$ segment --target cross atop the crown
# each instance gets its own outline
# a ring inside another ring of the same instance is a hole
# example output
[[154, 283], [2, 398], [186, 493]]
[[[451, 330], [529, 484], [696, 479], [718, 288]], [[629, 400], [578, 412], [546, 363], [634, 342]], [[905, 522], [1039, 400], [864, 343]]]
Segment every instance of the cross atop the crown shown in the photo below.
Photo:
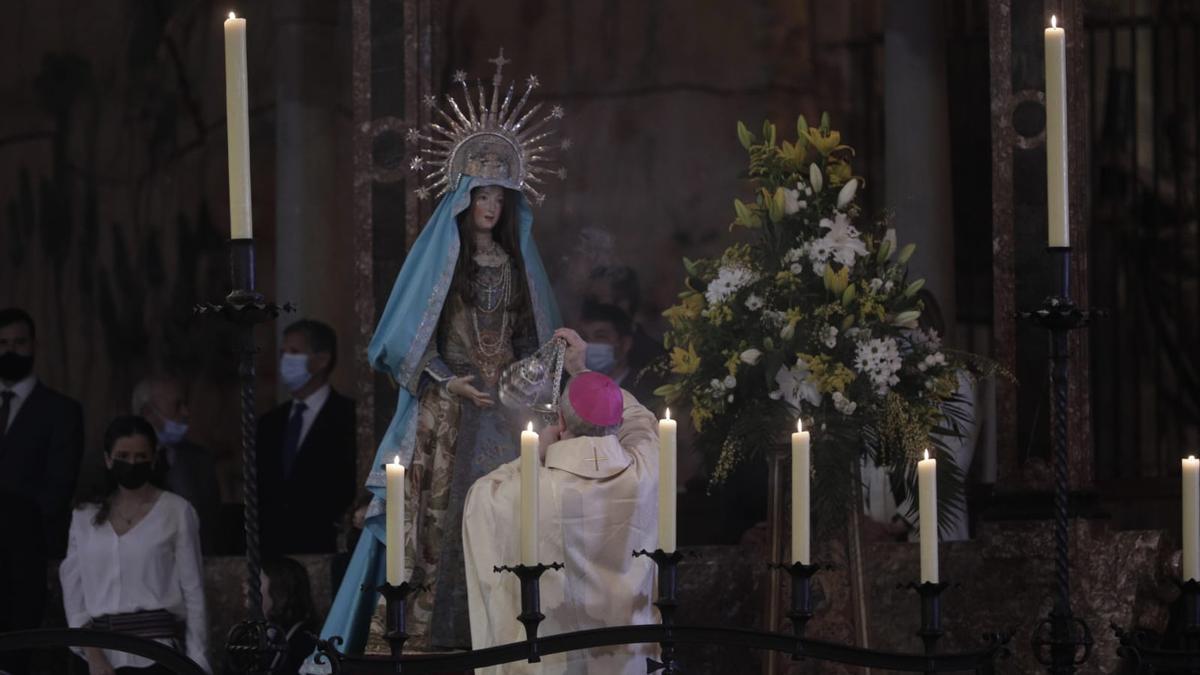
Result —
[[496, 72], [493, 79], [493, 83], [495, 86], [499, 86], [502, 80], [502, 70], [505, 65], [511, 62], [511, 60], [505, 58], [503, 47], [500, 47], [498, 56], [487, 61], [496, 65]]

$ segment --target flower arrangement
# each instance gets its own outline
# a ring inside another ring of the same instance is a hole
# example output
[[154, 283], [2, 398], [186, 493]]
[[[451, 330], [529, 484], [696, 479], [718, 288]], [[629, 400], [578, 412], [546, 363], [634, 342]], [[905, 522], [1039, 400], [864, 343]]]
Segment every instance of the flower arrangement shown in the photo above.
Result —
[[[897, 247], [894, 232], [883, 221], [860, 225], [861, 208], [855, 200], [864, 183], [852, 170], [853, 152], [823, 114], [819, 127], [809, 127], [803, 115], [797, 121], [797, 141], [777, 143], [776, 126], [765, 121], [760, 139], [739, 122], [737, 134], [749, 157], [748, 177], [755, 189], [751, 200], [735, 199], [732, 229], [746, 232], [745, 240], [730, 245], [718, 259], [684, 260], [686, 283], [678, 303], [667, 310], [671, 381], [656, 392], [673, 405], [689, 409], [698, 445], [710, 465], [710, 484], [721, 484], [742, 461], [781, 441], [799, 416], [813, 432], [815, 507], [820, 515], [822, 501], [847, 499], [852, 465], [866, 454], [878, 465], [891, 468], [899, 504], [915, 483], [915, 461], [924, 450], [942, 448], [964, 419], [958, 377], [970, 356], [948, 353], [935, 331], [921, 327], [923, 280], [909, 280], [907, 265], [915, 246]], [[961, 489], [962, 475], [948, 452], [938, 467], [944, 496]]]

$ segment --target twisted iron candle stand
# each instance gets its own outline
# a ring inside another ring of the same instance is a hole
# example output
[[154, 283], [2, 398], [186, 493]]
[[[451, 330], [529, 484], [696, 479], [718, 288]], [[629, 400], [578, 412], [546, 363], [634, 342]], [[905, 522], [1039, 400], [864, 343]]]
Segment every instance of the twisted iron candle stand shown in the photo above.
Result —
[[1054, 480], [1055, 558], [1056, 597], [1053, 610], [1034, 633], [1030, 641], [1037, 660], [1052, 673], [1066, 675], [1072, 673], [1088, 659], [1093, 643], [1091, 632], [1085, 621], [1073, 615], [1070, 602], [1068, 506], [1069, 486], [1068, 461], [1068, 368], [1070, 356], [1068, 338], [1070, 331], [1085, 327], [1097, 313], [1077, 307], [1070, 296], [1070, 247], [1048, 247], [1057, 271], [1057, 294], [1046, 298], [1040, 308], [1031, 312], [1020, 312], [1017, 317], [1050, 331], [1051, 341], [1052, 391], [1054, 402], [1054, 421], [1052, 429]]
[[230, 242], [231, 291], [220, 304], [207, 303], [196, 305], [196, 315], [218, 314], [238, 327], [239, 378], [241, 385], [241, 425], [243, 456], [244, 522], [246, 545], [247, 585], [250, 619], [231, 630], [228, 647], [231, 655], [249, 661], [252, 651], [263, 657], [278, 650], [277, 641], [282, 639], [282, 631], [265, 622], [262, 607], [256, 442], [255, 385], [256, 380], [254, 326], [274, 319], [282, 311], [292, 311], [292, 305], [279, 306], [266, 300], [264, 296], [255, 290], [254, 239], [235, 239]]
[[647, 674], [661, 671], [665, 675], [675, 675], [683, 672], [678, 661], [675, 657], [675, 642], [671, 640], [672, 634], [671, 627], [675, 626], [674, 615], [678, 607], [677, 594], [677, 564], [683, 560], [683, 553], [677, 550], [668, 553], [660, 549], [650, 552], [644, 550], [632, 551], [633, 557], [644, 556], [650, 558], [656, 563], [658, 570], [658, 595], [653, 604], [660, 610], [661, 625], [667, 627], [666, 640], [660, 642], [661, 662], [647, 658]]
[[800, 660], [803, 656], [803, 646], [801, 641], [804, 637], [807, 623], [814, 616], [812, 594], [812, 577], [823, 568], [819, 565], [805, 564], [799, 562], [789, 563], [772, 563], [767, 567], [786, 571], [791, 577], [791, 606], [787, 616], [791, 622], [796, 642], [796, 646], [792, 656], [792, 660]]
[[513, 566], [494, 566], [495, 573], [511, 572], [517, 576], [521, 584], [521, 613], [517, 618], [525, 627], [528, 646], [528, 662], [535, 663], [541, 661], [537, 638], [538, 625], [546, 617], [540, 611], [540, 577], [548, 570], [560, 570], [565, 567], [560, 561], [547, 565], [540, 563], [530, 566], [524, 564]]

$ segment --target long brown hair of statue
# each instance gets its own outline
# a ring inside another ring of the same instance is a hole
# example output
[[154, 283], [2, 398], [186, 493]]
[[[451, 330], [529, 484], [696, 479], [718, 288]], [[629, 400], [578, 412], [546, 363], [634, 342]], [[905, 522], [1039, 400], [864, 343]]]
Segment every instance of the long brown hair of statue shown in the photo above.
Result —
[[[525, 267], [520, 247], [517, 218], [517, 202], [519, 195], [515, 191], [505, 188], [503, 205], [499, 219], [491, 232], [493, 238], [514, 261], [516, 269], [512, 279], [511, 296], [508, 309], [522, 315], [526, 313], [529, 307]], [[459, 253], [451, 288], [467, 306], [476, 306], [475, 290], [472, 283], [478, 275], [480, 266], [475, 262], [476, 247], [473, 224], [471, 220], [472, 206], [457, 215], [457, 221], [460, 243]], [[475, 194], [481, 187], [471, 189], [471, 203], [473, 206]]]

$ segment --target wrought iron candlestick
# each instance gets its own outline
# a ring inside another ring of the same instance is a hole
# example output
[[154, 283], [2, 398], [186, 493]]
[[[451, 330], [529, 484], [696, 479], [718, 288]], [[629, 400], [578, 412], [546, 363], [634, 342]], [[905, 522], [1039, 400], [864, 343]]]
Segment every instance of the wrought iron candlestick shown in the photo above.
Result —
[[922, 582], [921, 584], [909, 583], [907, 587], [917, 592], [920, 597], [921, 605], [921, 624], [917, 634], [923, 641], [925, 654], [930, 657], [935, 653], [937, 641], [945, 634], [942, 625], [941, 603], [940, 598], [942, 593], [948, 588], [948, 584], [941, 582]]
[[1133, 663], [1138, 672], [1180, 672], [1195, 673], [1200, 672], [1200, 582], [1192, 579], [1182, 582], [1176, 582], [1180, 588], [1183, 614], [1176, 649], [1166, 648], [1168, 636], [1160, 635], [1152, 631], [1142, 630], [1128, 631], [1114, 624], [1112, 628], [1119, 641], [1118, 654]]
[[521, 584], [521, 613], [517, 618], [525, 627], [528, 646], [528, 662], [535, 663], [541, 661], [537, 638], [538, 625], [545, 617], [540, 611], [540, 577], [548, 570], [563, 570], [563, 563], [556, 562], [549, 565], [540, 563], [536, 565], [496, 566], [493, 570], [498, 573], [511, 572], [517, 576]]
[[239, 376], [241, 391], [241, 419], [244, 503], [244, 523], [246, 546], [246, 568], [251, 621], [262, 621], [261, 562], [259, 536], [257, 459], [255, 442], [256, 438], [255, 391], [257, 349], [254, 340], [254, 326], [274, 319], [282, 311], [292, 311], [291, 305], [279, 306], [267, 301], [255, 288], [254, 239], [233, 239], [230, 244], [231, 291], [220, 304], [201, 304], [196, 307], [196, 314], [218, 314], [238, 327]]
[[666, 639], [660, 643], [661, 653], [661, 661], [647, 659], [647, 673], [660, 671], [665, 675], [674, 675], [682, 672], [680, 665], [675, 657], [675, 643], [672, 639], [671, 627], [675, 626], [674, 615], [678, 607], [677, 594], [677, 565], [683, 558], [683, 554], [677, 550], [669, 553], [657, 548], [653, 553], [645, 550], [635, 551], [631, 554], [635, 557], [643, 556], [651, 558], [656, 564], [658, 569], [658, 597], [653, 603], [660, 611], [661, 624], [667, 628]]
[[[399, 659], [403, 652], [403, 647], [409, 636], [406, 631], [406, 621], [407, 597], [413, 592], [424, 590], [425, 586], [415, 585], [403, 581], [397, 587], [387, 583], [381, 585], [378, 589], [385, 599], [386, 607], [385, 639], [389, 644], [393, 659]], [[399, 662], [397, 662], [397, 672], [401, 672]]]
[[1051, 430], [1054, 474], [1055, 567], [1056, 597], [1051, 613], [1034, 633], [1032, 643], [1036, 657], [1052, 674], [1072, 674], [1089, 657], [1093, 642], [1089, 627], [1083, 620], [1073, 615], [1070, 602], [1069, 538], [1068, 407], [1069, 332], [1089, 325], [1092, 313], [1076, 306], [1070, 295], [1070, 247], [1049, 247], [1057, 276], [1057, 293], [1044, 299], [1041, 308], [1031, 312], [1022, 312], [1019, 317], [1049, 331], [1051, 339], [1052, 394], [1054, 405], [1054, 418]]
[[791, 606], [787, 616], [792, 625], [793, 633], [797, 641], [792, 657], [793, 661], [802, 658], [803, 650], [801, 642], [804, 636], [808, 621], [813, 617], [812, 585], [812, 578], [822, 567], [796, 562], [791, 564], [781, 563], [768, 565], [772, 569], [786, 571], [791, 577]]

